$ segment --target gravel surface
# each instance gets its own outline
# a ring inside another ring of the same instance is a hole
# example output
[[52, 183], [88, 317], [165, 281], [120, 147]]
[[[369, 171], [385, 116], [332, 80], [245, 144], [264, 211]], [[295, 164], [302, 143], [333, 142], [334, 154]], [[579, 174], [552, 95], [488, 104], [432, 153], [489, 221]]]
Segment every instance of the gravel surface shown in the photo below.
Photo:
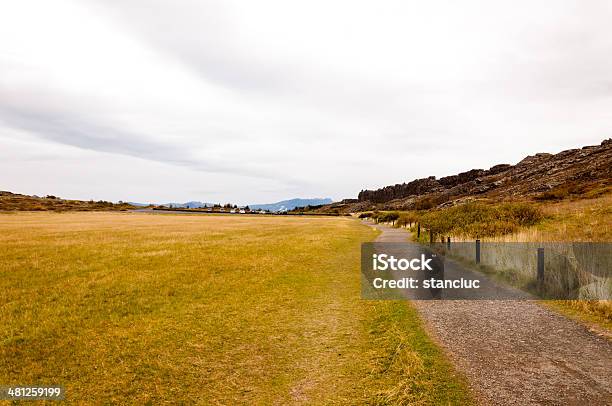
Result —
[[[530, 300], [422, 300], [414, 301], [431, 334], [447, 352], [458, 369], [464, 373], [480, 402], [486, 405], [612, 405], [612, 342], [604, 337], [596, 335], [585, 327], [545, 308]], [[407, 240], [408, 234], [405, 230], [374, 225], [383, 232], [376, 241], [381, 242], [399, 242]]]

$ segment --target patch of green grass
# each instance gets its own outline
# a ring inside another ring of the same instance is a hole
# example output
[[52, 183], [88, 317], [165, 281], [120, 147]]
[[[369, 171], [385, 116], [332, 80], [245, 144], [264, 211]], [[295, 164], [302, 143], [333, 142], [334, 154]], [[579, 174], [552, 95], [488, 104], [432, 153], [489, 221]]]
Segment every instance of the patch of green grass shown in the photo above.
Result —
[[444, 404], [468, 397], [464, 383], [452, 373], [443, 356], [427, 338], [413, 309], [407, 305], [360, 300], [360, 243], [374, 238], [376, 232], [351, 218], [240, 216], [110, 213], [23, 213], [0, 216], [0, 321], [0, 384], [64, 384], [70, 401], [85, 403], [314, 404], [400, 404], [417, 400], [430, 404]]

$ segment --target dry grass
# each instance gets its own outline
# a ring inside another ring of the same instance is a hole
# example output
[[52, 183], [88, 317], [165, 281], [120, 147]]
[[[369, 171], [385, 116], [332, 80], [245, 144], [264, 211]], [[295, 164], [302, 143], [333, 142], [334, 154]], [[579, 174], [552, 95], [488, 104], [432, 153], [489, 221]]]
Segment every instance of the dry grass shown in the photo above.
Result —
[[[594, 199], [572, 200], [555, 203], [540, 204], [541, 210], [546, 214], [546, 219], [541, 223], [533, 227], [526, 228], [515, 234], [496, 238], [495, 241], [544, 242], [612, 242], [612, 193]], [[581, 320], [588, 323], [593, 323], [608, 331], [612, 331], [612, 302], [608, 300], [568, 300], [549, 302], [553, 307], [567, 315]]]
[[[612, 242], [612, 193], [592, 199], [568, 200], [554, 203], [550, 202], [537, 204], [545, 217], [541, 222], [531, 227], [523, 227], [516, 233], [500, 236], [487, 238], [486, 241], [504, 242]], [[546, 302], [554, 308], [571, 317], [579, 319], [589, 324], [594, 324], [608, 331], [612, 331], [612, 302], [608, 300], [560, 300]], [[466, 237], [454, 239], [467, 241], [471, 239]]]
[[542, 304], [559, 312], [570, 318], [574, 319], [585, 324], [609, 338], [612, 339], [612, 303], [609, 301], [560, 300], [554, 301], [542, 301]]
[[[421, 221], [429, 216], [432, 223], [452, 237], [453, 242], [473, 242], [476, 234], [480, 234], [482, 240], [490, 242], [511, 242], [515, 243], [534, 242], [558, 243], [575, 242], [612, 242], [612, 196], [609, 192], [609, 187], [596, 189], [597, 193], [591, 193], [589, 198], [566, 200], [556, 202], [544, 201], [537, 203], [522, 203], [522, 206], [530, 205], [543, 214], [542, 218], [530, 226], [513, 225], [509, 230], [516, 230], [511, 233], [493, 233], [483, 238], [481, 223], [494, 223], [478, 210], [470, 210], [468, 205], [425, 214], [412, 212], [406, 214], [411, 221]], [[558, 300], [545, 302], [552, 307], [571, 317], [579, 319], [589, 324], [594, 324], [609, 332], [612, 331], [612, 302], [608, 300]], [[471, 216], [459, 219], [441, 214], [452, 213], [453, 209], [460, 214], [468, 210]], [[420, 242], [425, 243], [429, 241], [429, 231], [422, 227]], [[464, 231], [472, 224], [479, 233]], [[508, 270], [511, 279], [522, 272]], [[410, 229], [416, 235], [416, 225]], [[433, 241], [439, 241], [440, 235], [436, 235]]]
[[373, 239], [374, 231], [349, 218], [153, 215], [126, 213], [23, 213], [0, 215], [0, 315], [0, 384], [64, 383], [69, 401], [91, 403], [308, 404], [463, 404], [471, 402], [462, 379], [456, 376], [440, 350], [428, 339], [413, 308], [406, 303], [365, 301], [360, 299], [359, 254], [360, 242]]
[[549, 241], [571, 241], [608, 242], [612, 242], [612, 193], [605, 196], [593, 199], [574, 201], [562, 202], [554, 204], [543, 205], [543, 209], [549, 216], [548, 220], [544, 222], [536, 228], [538, 234], [534, 237], [548, 240]]
[[532, 227], [526, 227], [515, 233], [494, 238], [492, 241], [519, 242], [612, 242], [612, 193], [599, 198], [551, 203], [542, 203], [538, 205], [546, 217], [542, 222]]

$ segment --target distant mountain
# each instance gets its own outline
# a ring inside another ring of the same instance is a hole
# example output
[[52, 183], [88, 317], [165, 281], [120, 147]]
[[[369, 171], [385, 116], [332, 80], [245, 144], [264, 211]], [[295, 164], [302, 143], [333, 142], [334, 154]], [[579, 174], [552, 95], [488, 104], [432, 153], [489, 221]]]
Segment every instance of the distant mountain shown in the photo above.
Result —
[[133, 206], [140, 207], [145, 207], [151, 205], [147, 203], [131, 202], [126, 202], [129, 204]]
[[268, 210], [272, 212], [276, 212], [292, 210], [298, 207], [313, 206], [328, 204], [332, 203], [332, 199], [328, 198], [323, 198], [303, 199], [297, 198], [295, 199], [286, 200], [274, 203], [266, 204], [250, 204], [249, 207], [253, 210]]
[[[286, 200], [274, 203], [266, 204], [253, 204], [247, 205], [253, 210], [268, 210], [272, 212], [288, 211], [297, 207], [314, 206], [333, 203], [330, 198], [323, 198], [303, 199], [295, 198], [297, 199]], [[183, 203], [175, 203], [177, 202], [161, 204], [161, 206], [176, 208], [191, 208], [212, 207], [214, 203], [208, 203], [197, 201], [190, 201]], [[148, 206], [148, 203], [129, 202], [130, 205], [141, 207]]]
[[193, 208], [208, 207], [212, 207], [214, 203], [209, 203], [197, 201], [188, 201], [190, 202], [180, 203], [167, 203], [162, 205], [175, 208]]

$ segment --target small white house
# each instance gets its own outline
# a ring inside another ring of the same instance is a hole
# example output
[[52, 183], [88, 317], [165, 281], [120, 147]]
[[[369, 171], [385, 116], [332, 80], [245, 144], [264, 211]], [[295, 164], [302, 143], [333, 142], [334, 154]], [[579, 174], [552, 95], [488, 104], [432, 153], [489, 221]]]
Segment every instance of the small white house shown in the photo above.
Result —
[[243, 209], [240, 209], [239, 213], [241, 214], [245, 214], [247, 212]]

